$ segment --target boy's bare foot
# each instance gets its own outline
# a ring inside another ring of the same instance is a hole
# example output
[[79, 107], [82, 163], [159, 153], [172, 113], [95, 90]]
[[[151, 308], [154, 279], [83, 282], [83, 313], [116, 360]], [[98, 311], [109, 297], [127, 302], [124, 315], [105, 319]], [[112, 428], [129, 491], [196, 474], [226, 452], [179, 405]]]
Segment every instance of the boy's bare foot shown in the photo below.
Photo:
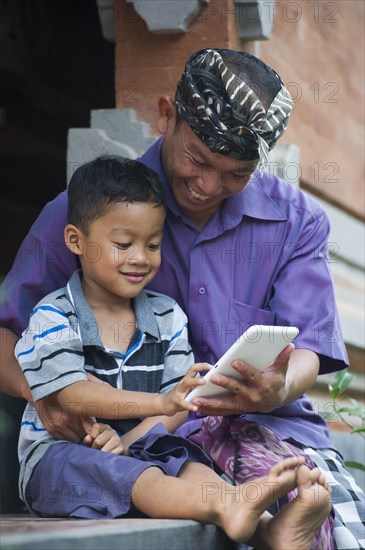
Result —
[[293, 548], [297, 550], [308, 550], [317, 531], [330, 513], [331, 509], [330, 488], [318, 468], [311, 470], [302, 464], [297, 471], [297, 476], [298, 494], [297, 498], [288, 504], [273, 518], [268, 521], [265, 526], [262, 544], [262, 548], [272, 549]]
[[304, 461], [304, 457], [292, 457], [281, 461], [272, 468], [266, 476], [252, 480], [229, 491], [228, 494], [222, 495], [220, 506], [219, 515], [217, 523], [222, 527], [230, 538], [236, 542], [247, 542], [256, 530], [261, 516], [266, 509], [274, 502], [286, 494], [296, 486], [297, 468], [302, 465]]

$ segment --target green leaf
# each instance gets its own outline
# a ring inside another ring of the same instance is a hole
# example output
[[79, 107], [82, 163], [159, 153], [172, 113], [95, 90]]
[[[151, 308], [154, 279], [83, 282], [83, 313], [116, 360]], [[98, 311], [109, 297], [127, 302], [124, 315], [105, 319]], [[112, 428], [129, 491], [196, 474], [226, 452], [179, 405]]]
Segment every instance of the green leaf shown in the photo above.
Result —
[[351, 432], [351, 434], [354, 433], [358, 433], [365, 432], [365, 427], [361, 426], [359, 427], [354, 427]]
[[347, 467], [358, 469], [364, 471], [365, 471], [365, 466], [364, 464], [353, 461], [346, 461], [344, 462]]
[[342, 413], [346, 413], [350, 415], [351, 416], [356, 416], [360, 418], [364, 418], [364, 408], [360, 406], [361, 407], [356, 408], [352, 407], [340, 407], [338, 410], [338, 412]]
[[349, 399], [354, 406], [359, 406], [363, 408], [365, 411], [365, 407], [364, 404], [353, 398], [351, 398]]
[[348, 370], [344, 370], [342, 371], [338, 371], [335, 376], [335, 380], [334, 387], [335, 388], [337, 393], [336, 396], [341, 394], [346, 390], [353, 379], [353, 375], [346, 371]]
[[334, 416], [334, 413], [332, 412], [326, 412], [320, 411], [320, 414], [324, 420], [330, 420], [328, 419], [332, 420]]
[[333, 399], [336, 399], [338, 397], [339, 393], [339, 389], [340, 388], [329, 385], [329, 391]]

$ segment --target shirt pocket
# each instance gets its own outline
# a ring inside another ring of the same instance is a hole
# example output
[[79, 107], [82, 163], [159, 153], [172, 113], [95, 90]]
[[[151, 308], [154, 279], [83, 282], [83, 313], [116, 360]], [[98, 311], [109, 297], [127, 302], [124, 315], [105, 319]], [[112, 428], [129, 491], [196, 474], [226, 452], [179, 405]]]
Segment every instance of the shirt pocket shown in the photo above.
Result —
[[239, 325], [239, 332], [241, 334], [251, 326], [256, 324], [263, 325], [275, 325], [275, 312], [268, 310], [254, 307], [248, 304], [243, 303], [231, 298], [229, 301], [229, 314], [228, 312], [229, 321]]
[[[215, 360], [222, 356], [223, 353], [251, 326], [256, 324], [269, 325], [275, 324], [275, 313], [269, 310], [260, 309], [244, 303], [236, 301], [232, 298], [226, 301], [228, 310], [227, 317], [222, 317], [221, 328], [220, 332], [210, 335], [210, 339], [207, 340], [209, 347], [214, 353]], [[211, 357], [204, 359], [212, 362]]]

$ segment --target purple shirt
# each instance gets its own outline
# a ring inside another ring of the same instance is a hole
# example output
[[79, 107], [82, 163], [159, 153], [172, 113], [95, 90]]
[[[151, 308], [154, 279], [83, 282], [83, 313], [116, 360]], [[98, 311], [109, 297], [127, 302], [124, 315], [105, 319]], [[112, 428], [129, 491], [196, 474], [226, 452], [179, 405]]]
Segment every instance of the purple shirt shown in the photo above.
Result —
[[[295, 325], [302, 331], [295, 342], [296, 347], [312, 350], [320, 356], [320, 374], [345, 368], [348, 362], [337, 314], [326, 244], [329, 231], [328, 219], [320, 206], [303, 192], [274, 176], [254, 174], [246, 188], [240, 193], [226, 199], [222, 207], [201, 231], [180, 212], [169, 187], [161, 159], [161, 138], [139, 159], [159, 174], [166, 191], [169, 208], [165, 226], [161, 269], [148, 287], [173, 297], [188, 315], [190, 326], [190, 341], [197, 361], [215, 362], [249, 325], [258, 324]], [[63, 229], [67, 222], [67, 194], [66, 190], [45, 207], [20, 248], [12, 269], [3, 284], [2, 324], [19, 334], [25, 328], [31, 309], [44, 295], [64, 285], [76, 267], [76, 258], [67, 249], [63, 241]], [[302, 443], [316, 447], [330, 447], [325, 423], [313, 409], [308, 399], [304, 396], [290, 405], [276, 409], [272, 414], [246, 415], [248, 419], [255, 420], [276, 431], [283, 438], [291, 437]], [[200, 420], [194, 419], [179, 430], [184, 436], [196, 427]]]

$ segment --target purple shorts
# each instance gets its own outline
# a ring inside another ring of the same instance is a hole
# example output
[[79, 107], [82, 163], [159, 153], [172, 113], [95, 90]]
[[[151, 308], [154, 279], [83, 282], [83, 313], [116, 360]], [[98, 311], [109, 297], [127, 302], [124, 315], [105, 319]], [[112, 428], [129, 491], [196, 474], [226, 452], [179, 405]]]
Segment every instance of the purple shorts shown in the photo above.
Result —
[[134, 503], [138, 501], [138, 487], [137, 478], [148, 467], [158, 467], [167, 475], [176, 477], [184, 464], [189, 461], [202, 463], [212, 467], [212, 463], [203, 451], [195, 444], [181, 437], [170, 434], [162, 424], [157, 424], [144, 436], [131, 445], [129, 449], [129, 456], [118, 455], [67, 442], [51, 445], [34, 470], [26, 490], [26, 496], [32, 512], [43, 517], [71, 517], [88, 519], [121, 517], [130, 514], [132, 490]]

